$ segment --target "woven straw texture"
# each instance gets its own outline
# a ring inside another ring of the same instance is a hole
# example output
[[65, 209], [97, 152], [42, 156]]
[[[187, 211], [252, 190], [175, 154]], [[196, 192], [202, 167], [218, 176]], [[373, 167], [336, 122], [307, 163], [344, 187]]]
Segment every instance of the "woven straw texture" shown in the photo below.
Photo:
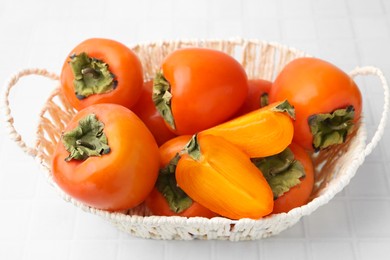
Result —
[[[34, 157], [46, 172], [49, 182], [59, 193], [61, 197], [86, 211], [103, 217], [120, 229], [126, 232], [143, 238], [188, 240], [197, 239], [217, 239], [234, 241], [259, 239], [277, 234], [298, 222], [304, 216], [310, 214], [320, 206], [325, 204], [347, 185], [367, 156], [376, 146], [383, 134], [389, 111], [389, 89], [382, 73], [379, 69], [372, 67], [364, 67], [356, 69], [349, 74], [353, 77], [360, 75], [374, 75], [378, 77], [384, 91], [384, 104], [382, 116], [377, 129], [370, 142], [366, 145], [366, 131], [363, 119], [359, 122], [358, 126], [344, 144], [312, 156], [316, 167], [315, 186], [310, 202], [306, 205], [292, 210], [288, 213], [275, 214], [259, 220], [243, 219], [234, 221], [226, 218], [218, 217], [212, 219], [198, 218], [170, 217], [151, 216], [146, 208], [142, 205], [127, 212], [111, 213], [89, 207], [75, 200], [59, 189], [53, 181], [51, 173], [51, 156], [63, 130], [76, 111], [70, 105], [60, 91], [58, 82], [57, 87], [50, 96], [39, 114], [40, 122], [36, 131], [36, 142], [34, 147], [28, 147], [14, 127], [8, 98], [11, 90], [22, 76], [39, 75], [58, 81], [58, 75], [39, 69], [29, 69], [21, 71], [10, 79], [5, 89], [3, 102], [6, 119], [11, 138], [28, 154]], [[271, 43], [255, 40], [236, 39], [223, 41], [217, 40], [204, 41], [200, 40], [192, 41], [188, 40], [140, 44], [131, 48], [137, 53], [143, 65], [145, 80], [152, 78], [166, 55], [176, 49], [191, 46], [197, 46], [218, 49], [231, 55], [241, 62], [250, 78], [258, 78], [273, 80], [280, 70], [290, 61], [298, 57], [309, 56], [303, 52], [275, 43]]]

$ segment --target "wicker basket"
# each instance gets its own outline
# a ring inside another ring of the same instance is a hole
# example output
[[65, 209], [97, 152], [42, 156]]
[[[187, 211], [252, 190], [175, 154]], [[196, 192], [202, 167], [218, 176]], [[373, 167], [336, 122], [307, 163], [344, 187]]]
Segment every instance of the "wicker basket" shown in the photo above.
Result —
[[[371, 141], [366, 145], [366, 132], [364, 121], [360, 122], [358, 127], [351, 138], [344, 144], [313, 156], [316, 169], [316, 177], [315, 187], [311, 200], [307, 205], [294, 209], [287, 213], [276, 214], [259, 220], [245, 219], [235, 220], [219, 217], [208, 219], [198, 217], [192, 218], [150, 216], [149, 212], [142, 205], [127, 212], [112, 213], [89, 207], [75, 200], [65, 193], [54, 183], [51, 173], [51, 156], [62, 131], [75, 112], [59, 90], [57, 82], [57, 87], [48, 99], [39, 115], [40, 120], [36, 133], [37, 140], [34, 147], [28, 147], [14, 127], [9, 104], [9, 95], [10, 91], [20, 78], [31, 74], [40, 75], [58, 81], [58, 76], [45, 70], [35, 69], [24, 70], [12, 77], [5, 87], [4, 100], [6, 119], [6, 123], [9, 127], [11, 138], [28, 154], [36, 158], [47, 174], [48, 180], [65, 200], [88, 212], [98, 215], [106, 219], [120, 229], [136, 236], [145, 238], [189, 240], [196, 239], [217, 239], [234, 241], [259, 239], [277, 234], [298, 222], [302, 216], [309, 215], [320, 206], [325, 204], [347, 185], [367, 156], [378, 143], [383, 134], [389, 110], [389, 89], [382, 73], [379, 69], [372, 67], [355, 68], [350, 74], [353, 78], [358, 75], [374, 75], [378, 76], [384, 91], [384, 106], [379, 125]], [[152, 78], [166, 55], [176, 49], [191, 46], [198, 46], [219, 49], [233, 56], [240, 61], [245, 68], [249, 78], [260, 78], [273, 80], [286, 63], [298, 57], [307, 56], [304, 52], [289, 48], [276, 43], [269, 43], [265, 41], [236, 39], [224, 41], [217, 40], [175, 41], [170, 41], [136, 45], [132, 48], [138, 55], [143, 65], [145, 79]]]

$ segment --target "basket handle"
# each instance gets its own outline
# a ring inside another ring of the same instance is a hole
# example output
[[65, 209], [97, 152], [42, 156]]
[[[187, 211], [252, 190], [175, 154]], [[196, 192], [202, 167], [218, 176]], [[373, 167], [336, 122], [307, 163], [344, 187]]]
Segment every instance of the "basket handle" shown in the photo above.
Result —
[[349, 73], [350, 77], [355, 77], [359, 75], [363, 75], [364, 76], [369, 75], [373, 75], [378, 77], [381, 82], [382, 87], [384, 92], [384, 103], [380, 121], [374, 134], [370, 142], [366, 146], [363, 152], [362, 156], [366, 157], [371, 153], [376, 146], [383, 135], [388, 118], [389, 109], [390, 105], [390, 90], [388, 84], [384, 75], [382, 71], [376, 67], [368, 66], [363, 67], [358, 67]]
[[59, 80], [59, 76], [56, 74], [43, 69], [33, 68], [25, 69], [18, 72], [11, 77], [6, 84], [4, 91], [2, 105], [4, 106], [5, 120], [5, 124], [9, 131], [11, 139], [15, 141], [24, 152], [31, 156], [36, 157], [37, 153], [37, 148], [28, 146], [24, 141], [22, 137], [16, 129], [14, 125], [14, 119], [11, 113], [9, 98], [10, 93], [12, 88], [18, 83], [19, 79], [32, 75], [36, 75], [45, 77], [56, 81]]

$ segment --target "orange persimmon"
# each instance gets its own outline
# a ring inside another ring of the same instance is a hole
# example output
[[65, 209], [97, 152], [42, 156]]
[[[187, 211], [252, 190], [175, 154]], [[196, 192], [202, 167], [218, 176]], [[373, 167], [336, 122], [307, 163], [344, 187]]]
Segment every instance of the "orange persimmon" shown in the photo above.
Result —
[[271, 189], [261, 172], [250, 160], [249, 156], [238, 148], [221, 137], [209, 135], [205, 135], [199, 136], [195, 135], [191, 141], [182, 152], [176, 168], [176, 179], [179, 186], [193, 199], [210, 210], [230, 219], [236, 219], [247, 218], [258, 219], [272, 212], [273, 206], [273, 194]]
[[286, 100], [282, 102], [276, 102], [264, 107], [216, 126], [203, 131], [198, 134], [199, 136], [210, 135], [221, 136], [248, 154], [251, 158], [256, 157], [264, 157], [276, 154], [281, 152], [291, 143], [294, 132], [293, 124], [292, 120], [295, 116], [294, 109]]
[[159, 148], [160, 156], [160, 170], [158, 179], [154, 188], [145, 201], [146, 205], [153, 215], [168, 216], [199, 217], [211, 218], [219, 215], [204, 207], [195, 201], [194, 201], [177, 186], [175, 175], [175, 169], [179, 153], [191, 139], [191, 135], [182, 135], [169, 140]]

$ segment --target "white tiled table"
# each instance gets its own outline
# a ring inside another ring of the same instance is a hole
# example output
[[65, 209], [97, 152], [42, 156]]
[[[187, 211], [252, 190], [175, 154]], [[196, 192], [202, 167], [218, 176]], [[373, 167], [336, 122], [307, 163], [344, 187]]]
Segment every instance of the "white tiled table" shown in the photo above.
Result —
[[[4, 82], [11, 74], [22, 68], [31, 67], [41, 67], [59, 73], [64, 59], [73, 46], [88, 37], [103, 37], [116, 39], [130, 46], [139, 42], [184, 38], [221, 38], [244, 37], [275, 41], [304, 50], [311, 54], [330, 61], [347, 71], [359, 65], [374, 65], [380, 67], [390, 80], [390, 1], [386, 0], [281, 0], [257, 1], [209, 0], [187, 1], [171, 0], [165, 1], [143, 0], [118, 2], [106, 0], [84, 1], [38, 1], [2, 0], [0, 4], [0, 81]], [[0, 122], [0, 259], [70, 259], [236, 259], [241, 258], [250, 259], [390, 259], [390, 135], [388, 126], [381, 143], [360, 169], [349, 185], [329, 203], [301, 221], [297, 225], [277, 236], [265, 240], [235, 243], [220, 241], [156, 241], [140, 239], [121, 233], [99, 218], [85, 213], [60, 199], [46, 181], [37, 164], [23, 153], [8, 137]], [[33, 143], [37, 115], [48, 94], [55, 86], [44, 80], [34, 78], [22, 82], [12, 95], [12, 106], [18, 128], [29, 144]], [[369, 132], [373, 133], [378, 122], [382, 104], [382, 93], [376, 80], [365, 79], [358, 81], [364, 96], [364, 110]]]

